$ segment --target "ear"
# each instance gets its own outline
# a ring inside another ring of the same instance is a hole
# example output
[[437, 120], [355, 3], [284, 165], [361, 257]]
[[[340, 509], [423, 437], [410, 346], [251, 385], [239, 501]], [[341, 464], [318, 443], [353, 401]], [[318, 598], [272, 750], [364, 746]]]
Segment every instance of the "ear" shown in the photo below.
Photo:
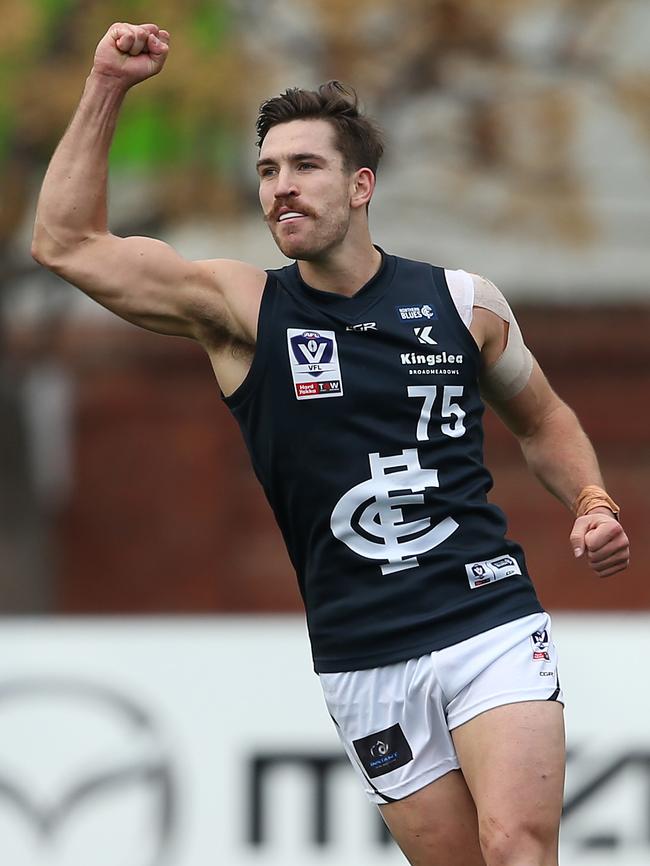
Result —
[[351, 189], [350, 206], [354, 209], [362, 208], [367, 206], [373, 194], [376, 182], [375, 174], [368, 168], [360, 168], [351, 176]]

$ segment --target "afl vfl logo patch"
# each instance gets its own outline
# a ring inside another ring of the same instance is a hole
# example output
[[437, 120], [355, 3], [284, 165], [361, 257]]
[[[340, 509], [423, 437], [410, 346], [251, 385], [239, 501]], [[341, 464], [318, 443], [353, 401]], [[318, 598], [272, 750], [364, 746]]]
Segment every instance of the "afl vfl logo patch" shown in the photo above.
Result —
[[295, 396], [298, 400], [342, 396], [343, 390], [336, 338], [334, 331], [317, 331], [287, 328], [288, 351], [293, 380]]
[[522, 575], [521, 569], [517, 561], [511, 555], [506, 554], [487, 561], [474, 562], [465, 565], [466, 572], [469, 582], [470, 588], [475, 589], [487, 584], [491, 583], [516, 575]]

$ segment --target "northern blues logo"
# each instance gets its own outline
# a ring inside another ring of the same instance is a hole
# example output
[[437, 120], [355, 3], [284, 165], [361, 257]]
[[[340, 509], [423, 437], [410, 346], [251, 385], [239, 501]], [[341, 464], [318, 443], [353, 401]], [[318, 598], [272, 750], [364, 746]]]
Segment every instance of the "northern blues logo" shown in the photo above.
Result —
[[401, 321], [406, 321], [429, 320], [438, 318], [435, 308], [427, 303], [423, 305], [416, 305], [400, 306], [395, 308]]
[[319, 331], [288, 328], [287, 335], [289, 357], [296, 399], [311, 399], [321, 397], [342, 396], [343, 392], [336, 337], [334, 331]]

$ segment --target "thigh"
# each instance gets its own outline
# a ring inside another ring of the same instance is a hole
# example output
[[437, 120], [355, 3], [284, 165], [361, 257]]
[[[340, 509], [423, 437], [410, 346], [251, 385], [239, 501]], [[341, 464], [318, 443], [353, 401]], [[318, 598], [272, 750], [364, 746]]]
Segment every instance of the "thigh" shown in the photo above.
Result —
[[554, 700], [507, 704], [487, 711], [451, 731], [463, 773], [476, 806], [483, 851], [487, 861], [492, 862], [489, 852], [498, 852], [493, 862], [513, 863], [525, 855], [524, 862], [550, 864], [557, 863], [557, 847], [564, 786], [565, 744], [563, 706]]
[[413, 794], [397, 802], [381, 806], [380, 811], [392, 835], [412, 866], [485, 866], [479, 843], [476, 807], [461, 772], [455, 769]]

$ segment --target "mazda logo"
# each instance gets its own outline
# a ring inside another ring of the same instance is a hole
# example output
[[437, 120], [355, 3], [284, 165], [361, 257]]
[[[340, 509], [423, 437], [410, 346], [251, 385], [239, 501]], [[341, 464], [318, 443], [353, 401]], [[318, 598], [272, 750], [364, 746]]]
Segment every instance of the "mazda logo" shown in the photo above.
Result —
[[83, 680], [51, 677], [0, 681], [0, 834], [3, 863], [18, 866], [122, 866], [162, 866], [169, 862], [176, 821], [176, 804], [174, 776], [166, 742], [151, 713], [137, 701], [114, 688]]

